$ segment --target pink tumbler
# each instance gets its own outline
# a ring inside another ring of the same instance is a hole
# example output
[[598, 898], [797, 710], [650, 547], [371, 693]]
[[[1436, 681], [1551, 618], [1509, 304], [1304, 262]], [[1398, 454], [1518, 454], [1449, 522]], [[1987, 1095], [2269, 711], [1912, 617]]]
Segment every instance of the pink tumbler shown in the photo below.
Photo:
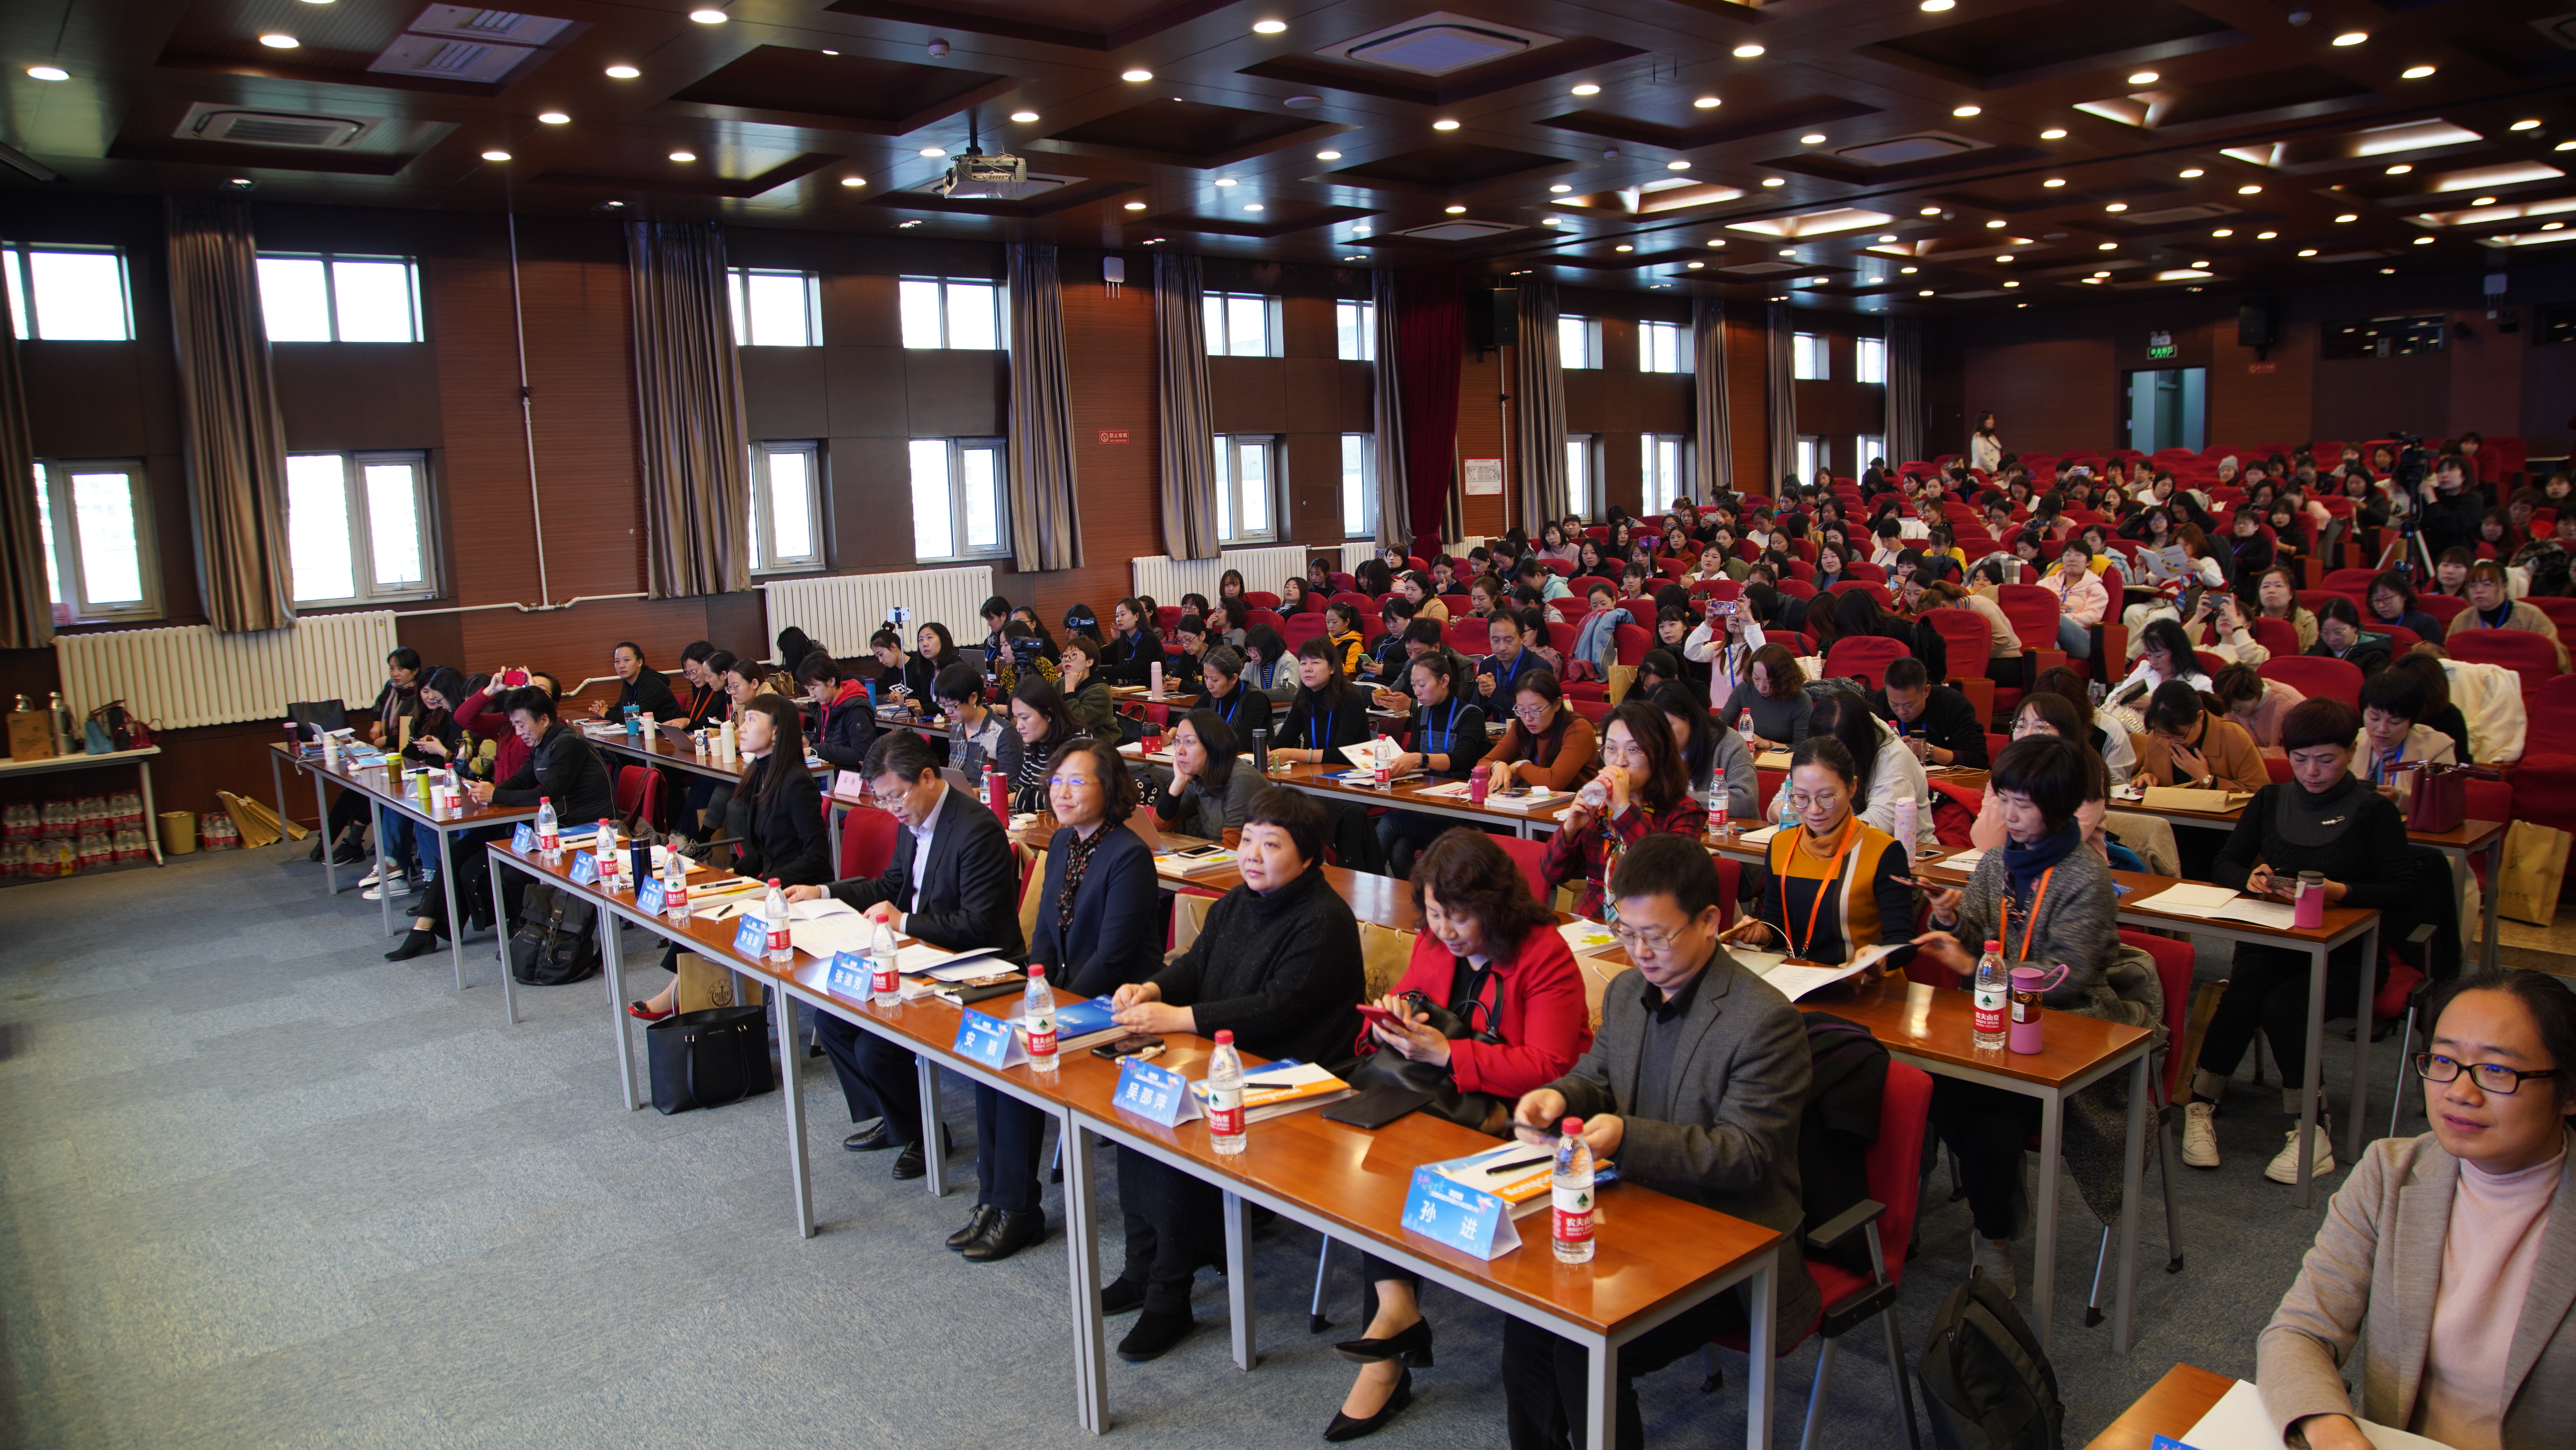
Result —
[[2016, 1054], [2035, 1055], [2043, 1051], [2042, 995], [2062, 981], [2070, 969], [2061, 963], [2053, 971], [2034, 967], [2014, 967], [2010, 973], [2011, 984], [2009, 1001], [2008, 1050]]
[[2322, 927], [2325, 902], [2324, 879], [2321, 872], [2301, 871], [2299, 876], [2293, 899], [2294, 927], [2300, 929], [2317, 929]]

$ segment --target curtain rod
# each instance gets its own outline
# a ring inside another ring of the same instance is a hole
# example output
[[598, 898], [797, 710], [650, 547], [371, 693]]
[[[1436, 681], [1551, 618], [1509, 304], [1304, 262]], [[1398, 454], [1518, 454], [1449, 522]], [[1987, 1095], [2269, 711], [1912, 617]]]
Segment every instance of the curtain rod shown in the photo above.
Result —
[[584, 602], [648, 598], [646, 592], [638, 592], [576, 597], [560, 603], [541, 603], [533, 606], [522, 602], [504, 602], [472, 606], [454, 606], [426, 609], [392, 611], [397, 618], [506, 609], [512, 609], [525, 613], [562, 612]]

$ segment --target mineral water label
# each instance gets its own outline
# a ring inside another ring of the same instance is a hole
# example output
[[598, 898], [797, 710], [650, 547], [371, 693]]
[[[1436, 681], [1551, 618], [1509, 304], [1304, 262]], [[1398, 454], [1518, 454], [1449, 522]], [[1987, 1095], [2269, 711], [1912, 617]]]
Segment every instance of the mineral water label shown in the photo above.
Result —
[[900, 981], [895, 956], [890, 955], [869, 959], [868, 988], [872, 995], [892, 994], [900, 990]]
[[1552, 1188], [1553, 1236], [1559, 1241], [1578, 1242], [1593, 1238], [1595, 1224], [1594, 1191], [1589, 1187], [1577, 1188]]
[[2006, 1025], [2006, 992], [1981, 987], [1974, 991], [1973, 1022], [1975, 1031], [1982, 1033], [2002, 1033]]
[[1211, 1088], [1208, 1094], [1207, 1111], [1210, 1134], [1220, 1136], [1232, 1136], [1245, 1132], [1245, 1120], [1240, 1087], [1234, 1088]]
[[1056, 1052], [1057, 1034], [1054, 1015], [1050, 1014], [1024, 1020], [1027, 1050], [1033, 1058], [1051, 1056]]
[[789, 923], [782, 920], [769, 927], [765, 935], [765, 947], [768, 953], [775, 954], [789, 951], [791, 947], [791, 939]]

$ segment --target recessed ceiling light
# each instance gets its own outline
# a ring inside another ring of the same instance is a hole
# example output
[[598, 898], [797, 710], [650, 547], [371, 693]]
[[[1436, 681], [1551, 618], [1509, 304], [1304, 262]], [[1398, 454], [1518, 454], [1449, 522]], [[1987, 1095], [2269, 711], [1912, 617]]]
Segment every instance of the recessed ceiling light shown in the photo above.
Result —
[[2259, 184], [2249, 184], [2238, 187], [2238, 194], [2249, 196], [2258, 194], [2263, 190]]
[[[910, 229], [923, 225], [923, 219], [915, 218], [897, 223], [896, 229]], [[1149, 245], [1161, 239], [1153, 239], [1144, 244]]]
[[1994, 260], [1998, 263], [2011, 263], [2014, 259], [2013, 254], [2003, 254], [1996, 256]]
[[1899, 239], [1896, 234], [1882, 234], [1876, 238], [1877, 242], [1884, 244], [1897, 242]]
[[1342, 159], [1343, 153], [1337, 150], [1327, 150], [1316, 152], [1316, 159], [1330, 161]]
[[1439, 131], [1453, 131], [1459, 128], [1461, 123], [1457, 120], [1444, 118], [1432, 122], [1432, 129]]
[[1691, 168], [1692, 163], [1686, 160], [1677, 160], [1667, 162], [1667, 169], [1675, 171], [1683, 171]]
[[2106, 278], [2112, 275], [2108, 270], [2102, 270], [2092, 274], [2093, 277], [2100, 278]]
[[1955, 7], [1955, 0], [1920, 0], [1919, 8], [1923, 11], [1933, 13], [1945, 12]]
[[2398, 163], [2386, 168], [2385, 174], [2394, 176], [2410, 174], [2413, 169], [2412, 164]]
[[1551, 185], [1549, 189], [1551, 194], [1563, 194], [1570, 193], [1574, 188], [1569, 184], [1559, 183]]
[[1759, 44], [1747, 43], [1733, 47], [1732, 53], [1735, 57], [1747, 59], [1757, 57], [1763, 54], [1765, 48]]
[[2418, 79], [2430, 77], [2436, 73], [2436, 67], [2429, 64], [2420, 64], [2405, 69], [2401, 73], [2401, 77], [2407, 79]]
[[300, 45], [299, 39], [289, 34], [274, 32], [260, 35], [259, 42], [264, 46], [276, 49], [295, 49]]
[[1900, 275], [1911, 275], [1917, 272], [1919, 268], [1912, 266], [1898, 268]]
[[568, 124], [571, 119], [568, 114], [558, 111], [548, 111], [540, 113], [537, 119], [542, 123], [552, 125], [559, 125]]
[[1227, 177], [1219, 177], [1212, 183], [1216, 186], [1222, 188], [1230, 188], [1239, 184], [1237, 178]]
[[2352, 31], [2338, 34], [2331, 40], [2333, 45], [2339, 47], [2348, 47], [2364, 43], [2370, 38], [2366, 32]]
[[509, 161], [512, 154], [504, 150], [493, 149], [482, 151], [481, 156], [483, 160], [496, 162]]
[[694, 162], [697, 158], [695, 153], [684, 150], [675, 150], [669, 154], [669, 159], [675, 162]]
[[2196, 167], [2182, 170], [2177, 174], [2184, 179], [2196, 179], [2205, 175], [2205, 169]]
[[2118, 245], [2116, 242], [2111, 242], [2107, 241], [2097, 245], [2097, 250], [2104, 251], [2109, 251], [2116, 250]]
[[1124, 204], [1122, 209], [1129, 211], [1141, 211], [1147, 209], [1147, 204], [1140, 201], [1132, 201]]
[[2541, 227], [2541, 231], [2553, 231], [2563, 229], [2566, 223], [2553, 221], [2545, 224]]
[[1261, 213], [1265, 209], [1262, 203], [1252, 203], [1244, 205], [1243, 210], [1248, 213]]
[[1799, 138], [1801, 144], [1812, 145], [1824, 143], [1828, 138], [1823, 133], [1808, 133]]
[[1706, 95], [1696, 98], [1692, 103], [1695, 108], [1706, 109], [1714, 108], [1722, 104], [1721, 98], [1713, 95]]
[[1705, 263], [1698, 261], [1693, 261], [1685, 264], [1686, 269], [1694, 270], [1704, 268]]
[[2430, 236], [2420, 236], [2414, 239], [2414, 245], [2420, 245], [2431, 244], [2435, 239]]
[[695, 22], [703, 24], [723, 24], [729, 17], [723, 10], [711, 8], [700, 8], [690, 12], [689, 18]]
[[1132, 68], [1121, 72], [1121, 79], [1131, 83], [1139, 83], [1149, 81], [1155, 78], [1150, 70], [1141, 68]]
[[1035, 122], [1040, 119], [1040, 114], [1034, 111], [1022, 110], [1011, 113], [1010, 118], [1013, 122], [1025, 124]]
[[2559, 152], [2576, 151], [2576, 139], [2559, 142], [2553, 149]]
[[1918, 292], [1918, 296], [1925, 297], [1929, 297], [1934, 295], [1932, 289], [1922, 289]]
[[1274, 19], [1264, 19], [1254, 23], [1252, 29], [1256, 34], [1273, 35], [1283, 33], [1288, 28], [1285, 21]]
[[1365, 256], [1362, 254], [1345, 255], [1341, 260], [1348, 262], [1353, 262], [1365, 260]]
[[1619, 244], [1614, 247], [1614, 251], [1620, 253], [1627, 253], [1633, 251], [1633, 247], [1628, 244]]
[[1952, 113], [1954, 117], [1963, 118], [1975, 117], [1981, 113], [1981, 107], [1972, 104], [1954, 107]]
[[2347, 213], [2336, 216], [2334, 220], [2338, 223], [2353, 223], [2359, 220], [2358, 214]]
[[2001, 284], [2006, 288], [2016, 288], [2021, 284], [2016, 280], [2006, 280]]
[[2066, 138], [2069, 133], [2065, 128], [2051, 128], [2041, 132], [2041, 138], [2045, 140], [2057, 140]]
[[1796, 248], [1780, 248], [1777, 254], [1783, 257], [1795, 257], [1796, 253]]
[[30, 77], [42, 81], [60, 81], [69, 79], [69, 73], [62, 68], [49, 65], [35, 65], [27, 67], [26, 72]]
[[1462, 205], [1453, 205], [1445, 208], [1446, 214], [1455, 215], [1465, 214], [1467, 208]]
[[1724, 240], [1718, 239], [1711, 239], [1704, 244], [1711, 248], [1721, 248], [1726, 244]]
[[1919, 215], [1927, 217], [1939, 216], [1940, 208], [1936, 206], [1926, 206], [1919, 209]]
[[842, 53], [835, 49], [823, 49], [818, 52], [826, 56], [838, 56]]
[[2082, 283], [2090, 285], [2097, 285], [2104, 280], [2104, 274], [2082, 278]]
[[2380, 275], [2393, 275], [2397, 269], [2390, 267], [2384, 267], [2379, 269]]
[[1785, 178], [1777, 177], [1768, 177], [1763, 180], [1761, 184], [1766, 187], [1777, 187], [1785, 185]]
[[2066, 181], [2062, 178], [2047, 178], [2042, 183], [2044, 188], [2054, 189], [2065, 187]]
[[840, 184], [845, 187], [854, 188], [866, 185], [865, 178], [854, 176], [846, 176], [841, 179]]
[[1541, 224], [1547, 226], [1559, 226], [1563, 225], [1563, 219], [1551, 216], [1542, 219]]
[[2257, 239], [2266, 241], [2276, 239], [2278, 235], [2277, 231], [2265, 231], [2257, 234]]
[[2002, 229], [2006, 224], [2002, 219], [1992, 219], [1985, 223], [1986, 228], [1991, 229]]
[[2146, 85], [2155, 83], [2159, 78], [2159, 73], [2151, 70], [2143, 70], [2130, 74], [2127, 78], [2127, 83], [2134, 85]]
[[2299, 250], [2297, 255], [2302, 258], [2315, 257], [2318, 253], [2318, 249], [2312, 248], [2307, 248]]
[[1600, 92], [1601, 88], [1598, 84], [1585, 82], [1573, 86], [1570, 93], [1576, 96], [1589, 96], [1596, 95]]
[[2215, 230], [2210, 234], [2214, 237], [2219, 238], [2233, 237], [2234, 233], [2232, 228], [2221, 228]]
[[2540, 127], [2542, 123], [2539, 119], [2533, 118], [2515, 121], [2509, 129], [2516, 132], [2536, 129]]
[[943, 148], [935, 146], [921, 148], [917, 154], [926, 158], [945, 158], [949, 153]]
[[2495, 204], [2497, 198], [2490, 196], [2476, 198], [2472, 201], [2471, 206], [2486, 206]]
[[622, 79], [631, 79], [640, 76], [640, 69], [632, 65], [620, 64], [610, 66], [605, 69], [605, 74], [611, 78]]

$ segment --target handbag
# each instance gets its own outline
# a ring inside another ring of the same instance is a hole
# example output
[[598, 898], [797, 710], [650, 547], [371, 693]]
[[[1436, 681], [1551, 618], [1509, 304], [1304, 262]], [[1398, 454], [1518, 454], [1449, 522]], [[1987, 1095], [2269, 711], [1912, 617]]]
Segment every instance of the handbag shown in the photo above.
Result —
[[666, 1115], [702, 1108], [720, 1107], [772, 1090], [765, 1011], [760, 1007], [736, 1006], [677, 1014], [647, 1026], [646, 1035], [653, 1106]]
[[2417, 764], [2410, 771], [2412, 781], [2404, 816], [2410, 831], [2441, 832], [2456, 829], [2466, 818], [2466, 771]]
[[598, 912], [590, 905], [568, 892], [541, 883], [525, 888], [518, 923], [508, 943], [509, 967], [516, 981], [526, 985], [562, 985], [586, 979], [599, 970]]
[[[1497, 1095], [1465, 1092], [1457, 1087], [1451, 1065], [1418, 1061], [1390, 1049], [1380, 1048], [1364, 1054], [1346, 1079], [1356, 1092], [1387, 1088], [1425, 1095], [1420, 1109], [1450, 1122], [1483, 1131], [1498, 1106], [1508, 1111], [1510, 1105]], [[1500, 1045], [1502, 1040], [1490, 1027], [1477, 1028], [1474, 1020], [1481, 1014], [1488, 1024], [1498, 1019], [1499, 1002], [1489, 1005], [1483, 1001], [1484, 985], [1495, 978], [1491, 968], [1471, 972], [1462, 961], [1453, 970], [1453, 1004], [1439, 1005], [1418, 989], [1400, 994], [1405, 1005], [1445, 1038]]]

